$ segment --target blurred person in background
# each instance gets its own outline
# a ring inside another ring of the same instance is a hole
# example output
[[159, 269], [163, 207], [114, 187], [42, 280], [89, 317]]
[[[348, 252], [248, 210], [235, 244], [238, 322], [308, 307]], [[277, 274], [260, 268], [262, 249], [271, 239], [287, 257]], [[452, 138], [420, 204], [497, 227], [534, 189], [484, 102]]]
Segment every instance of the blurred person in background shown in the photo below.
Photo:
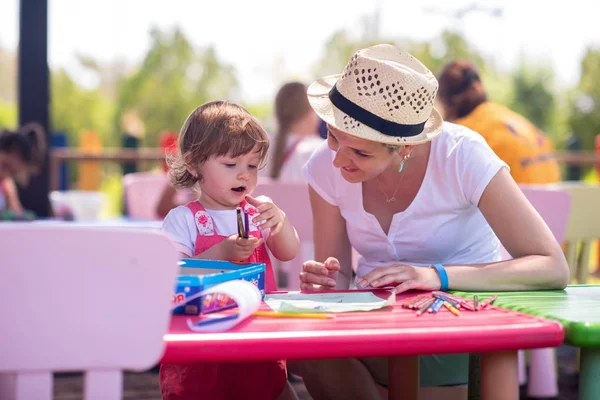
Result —
[[43, 163], [46, 147], [45, 133], [43, 127], [36, 123], [30, 123], [15, 131], [5, 129], [0, 132], [0, 220], [33, 219], [35, 215], [23, 209], [19, 198], [17, 188], [17, 183], [24, 186], [28, 184], [30, 177], [38, 173]]
[[309, 104], [307, 97], [307, 87], [301, 82], [290, 82], [283, 85], [278, 92], [275, 99], [274, 111], [278, 127], [274, 142], [273, 150], [269, 157], [271, 166], [269, 176], [274, 180], [280, 180], [284, 182], [306, 182], [302, 174], [302, 168], [306, 163], [315, 149], [325, 141], [318, 132], [320, 120]]
[[554, 149], [552, 141], [529, 121], [525, 118], [502, 105], [489, 101], [486, 91], [481, 81], [479, 73], [472, 63], [462, 60], [458, 60], [445, 65], [438, 77], [439, 85], [439, 91], [438, 98], [445, 112], [445, 120], [467, 127], [481, 135], [496, 154], [509, 166], [512, 177], [518, 184], [539, 184], [554, 183], [560, 181], [560, 173], [558, 165], [553, 156]]

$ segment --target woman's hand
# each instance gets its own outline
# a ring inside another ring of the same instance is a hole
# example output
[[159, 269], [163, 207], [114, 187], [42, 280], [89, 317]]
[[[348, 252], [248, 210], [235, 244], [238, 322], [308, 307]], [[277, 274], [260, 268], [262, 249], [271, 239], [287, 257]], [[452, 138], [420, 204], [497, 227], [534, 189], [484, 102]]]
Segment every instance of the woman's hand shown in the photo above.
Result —
[[304, 263], [300, 277], [300, 287], [302, 291], [309, 291], [330, 290], [335, 289], [337, 277], [341, 268], [337, 258], [330, 257], [323, 263], [311, 260]]
[[261, 230], [270, 229], [270, 235], [276, 235], [281, 231], [286, 217], [284, 212], [272, 202], [258, 200], [249, 195], [246, 195], [246, 199], [248, 203], [255, 207], [258, 213], [251, 221], [258, 226]]
[[441, 286], [441, 282], [438, 273], [431, 267], [418, 267], [402, 264], [396, 264], [392, 266], [376, 268], [363, 276], [356, 279], [357, 286], [362, 288], [370, 286], [374, 288], [388, 286], [396, 286], [398, 293], [412, 289], [429, 290], [439, 290]]

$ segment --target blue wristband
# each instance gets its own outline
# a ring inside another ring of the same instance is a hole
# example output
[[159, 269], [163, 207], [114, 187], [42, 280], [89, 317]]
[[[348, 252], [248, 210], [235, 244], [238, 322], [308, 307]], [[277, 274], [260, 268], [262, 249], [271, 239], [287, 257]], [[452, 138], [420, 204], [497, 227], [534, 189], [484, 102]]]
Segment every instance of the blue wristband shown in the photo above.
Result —
[[448, 277], [446, 272], [442, 264], [436, 263], [437, 264], [432, 264], [432, 266], [437, 272], [439, 276], [441, 282], [441, 286], [440, 290], [443, 291], [447, 291], [448, 287]]

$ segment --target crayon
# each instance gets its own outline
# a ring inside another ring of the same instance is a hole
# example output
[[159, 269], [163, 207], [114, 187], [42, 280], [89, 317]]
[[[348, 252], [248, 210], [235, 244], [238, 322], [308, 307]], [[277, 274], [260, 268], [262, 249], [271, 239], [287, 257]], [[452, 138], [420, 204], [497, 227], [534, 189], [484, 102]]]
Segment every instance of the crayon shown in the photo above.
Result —
[[420, 309], [417, 311], [416, 316], [419, 316], [427, 311], [431, 305], [435, 302], [435, 298], [430, 298], [426, 303], [422, 305]]
[[446, 301], [444, 301], [444, 305], [450, 312], [456, 316], [460, 316], [460, 312], [454, 307], [449, 303]]

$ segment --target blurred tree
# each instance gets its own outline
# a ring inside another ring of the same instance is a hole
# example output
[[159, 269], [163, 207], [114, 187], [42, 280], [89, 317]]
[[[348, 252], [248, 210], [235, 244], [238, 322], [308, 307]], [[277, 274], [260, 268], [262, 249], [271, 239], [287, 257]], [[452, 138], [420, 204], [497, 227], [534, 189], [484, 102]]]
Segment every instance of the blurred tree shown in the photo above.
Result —
[[600, 133], [600, 113], [597, 112], [600, 105], [600, 49], [588, 48], [584, 57], [581, 63], [581, 73], [579, 83], [573, 94], [570, 109], [569, 121], [570, 127], [574, 134], [579, 137], [585, 150], [593, 150], [594, 146], [595, 136]]
[[103, 138], [103, 142], [114, 145], [109, 139], [114, 136], [111, 121], [114, 114], [114, 105], [103, 95], [99, 89], [86, 89], [78, 85], [65, 70], [59, 69], [51, 72], [51, 125], [53, 130], [66, 132], [69, 146], [76, 146], [79, 142], [79, 136], [83, 131], [92, 130], [99, 132]]
[[491, 67], [482, 56], [478, 50], [474, 48], [467, 42], [465, 38], [458, 33], [450, 31], [443, 31], [439, 37], [430, 42], [414, 42], [403, 40], [398, 41], [398, 46], [405, 49], [425, 65], [436, 75], [440, 72], [442, 67], [447, 63], [459, 59], [465, 59], [475, 64], [480, 71], [485, 72]]
[[367, 39], [353, 38], [344, 30], [334, 33], [325, 45], [324, 57], [317, 63], [313, 70], [315, 78], [320, 78], [329, 75], [337, 74], [341, 73], [351, 57], [357, 50], [380, 43], [384, 43], [387, 41], [381, 40], [371, 41]]
[[151, 31], [151, 46], [139, 68], [132, 75], [122, 78], [118, 86], [117, 112], [113, 123], [118, 126], [123, 114], [130, 111], [135, 111], [143, 121], [147, 132], [144, 138], [144, 146], [158, 146], [160, 132], [170, 129], [178, 131], [189, 113], [197, 106], [207, 101], [217, 99], [229, 99], [235, 92], [238, 85], [233, 68], [220, 62], [215, 51], [212, 47], [200, 50], [196, 50], [180, 30], [176, 29], [172, 32], [163, 32], [156, 28]]
[[15, 102], [10, 102], [0, 101], [0, 129], [5, 128], [13, 129], [16, 128], [17, 122], [17, 106]]
[[546, 65], [535, 67], [522, 58], [518, 67], [511, 76], [513, 88], [511, 101], [507, 106], [527, 118], [538, 128], [556, 138], [557, 107], [553, 90], [554, 78], [554, 74], [552, 68]]

